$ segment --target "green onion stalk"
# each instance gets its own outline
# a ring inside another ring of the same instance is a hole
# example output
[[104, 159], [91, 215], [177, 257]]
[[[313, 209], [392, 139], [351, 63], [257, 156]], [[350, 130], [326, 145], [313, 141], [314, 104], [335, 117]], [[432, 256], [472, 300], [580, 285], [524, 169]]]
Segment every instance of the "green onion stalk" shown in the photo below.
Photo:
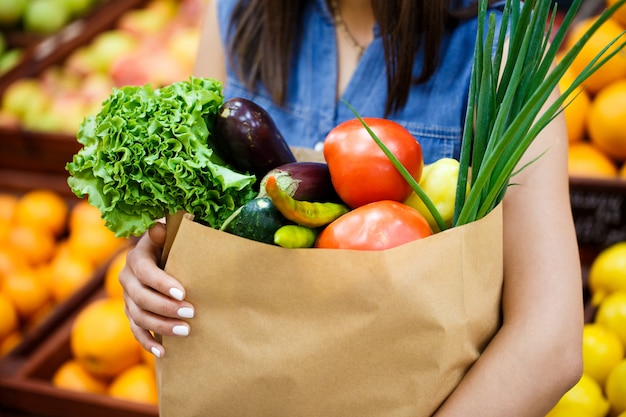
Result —
[[[554, 28], [556, 7], [551, 0], [527, 1], [507, 0], [504, 7], [500, 29], [496, 30], [495, 15], [487, 12], [487, 0], [479, 0], [478, 20], [479, 20], [463, 135], [453, 221], [451, 227], [459, 226], [482, 218], [500, 203], [523, 155], [541, 131], [569, 104], [567, 100], [571, 93], [585, 82], [589, 76], [626, 46], [623, 33], [614, 39], [583, 69], [569, 86], [544, 110], [545, 104], [563, 76], [593, 33], [621, 7], [625, 4], [626, 0], [621, 0], [604, 10], [576, 43], [556, 63], [555, 58], [583, 0], [573, 1], [555, 33]], [[441, 230], [448, 228], [433, 203], [398, 160], [375, 135], [355, 110], [347, 104], [430, 211]], [[507, 38], [509, 46], [505, 48]]]

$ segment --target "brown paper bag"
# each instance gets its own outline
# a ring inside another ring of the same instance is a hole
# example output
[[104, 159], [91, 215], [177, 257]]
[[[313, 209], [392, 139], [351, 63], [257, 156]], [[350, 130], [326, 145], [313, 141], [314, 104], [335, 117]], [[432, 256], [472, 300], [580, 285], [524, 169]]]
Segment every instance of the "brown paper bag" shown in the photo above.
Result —
[[185, 285], [189, 301], [195, 305], [196, 317], [191, 320], [191, 333], [187, 338], [165, 337], [163, 341], [167, 354], [157, 363], [161, 417], [345, 417], [430, 416], [452, 391], [492, 337], [499, 326], [502, 277], [502, 211], [500, 206], [482, 220], [381, 252], [313, 249], [286, 249], [237, 237], [193, 222], [189, 217], [183, 218], [172, 245], [165, 269]]

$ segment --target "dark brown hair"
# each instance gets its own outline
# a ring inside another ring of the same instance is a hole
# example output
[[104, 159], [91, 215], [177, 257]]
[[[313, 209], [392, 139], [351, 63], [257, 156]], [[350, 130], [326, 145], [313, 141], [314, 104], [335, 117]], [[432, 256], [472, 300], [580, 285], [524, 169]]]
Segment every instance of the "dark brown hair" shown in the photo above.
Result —
[[[383, 40], [388, 82], [388, 92], [385, 112], [387, 116], [406, 105], [411, 84], [427, 81], [437, 69], [441, 43], [446, 31], [452, 27], [460, 20], [476, 15], [476, 5], [461, 9], [454, 6], [455, 0], [420, 1], [412, 0], [372, 0], [373, 11]], [[255, 92], [259, 83], [267, 89], [277, 104], [284, 104], [291, 62], [295, 48], [300, 42], [298, 30], [307, 1], [303, 0], [240, 0], [233, 11], [230, 29], [233, 35], [228, 46], [230, 61], [245, 86]], [[412, 76], [415, 57], [423, 49], [424, 62], [421, 73], [416, 79]]]

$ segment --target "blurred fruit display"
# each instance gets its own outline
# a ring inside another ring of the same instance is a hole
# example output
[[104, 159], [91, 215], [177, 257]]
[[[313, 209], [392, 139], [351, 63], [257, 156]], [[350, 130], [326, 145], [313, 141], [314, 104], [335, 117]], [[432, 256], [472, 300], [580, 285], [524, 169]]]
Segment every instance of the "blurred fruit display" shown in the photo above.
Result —
[[158, 401], [154, 357], [143, 350], [130, 331], [129, 323], [124, 311], [124, 303], [122, 298], [121, 289], [117, 276], [125, 263], [125, 256], [130, 248], [128, 247], [116, 255], [106, 269], [103, 293], [101, 297], [89, 303], [80, 310], [72, 323], [69, 338], [71, 357], [65, 360], [62, 365], [55, 370], [52, 379], [52, 384], [59, 388], [96, 393], [127, 401], [156, 405]]
[[[626, 180], [626, 98], [626, 55], [622, 51], [611, 58], [578, 89], [570, 96], [569, 104], [564, 111], [567, 125], [570, 148], [569, 172], [571, 177], [594, 178], [614, 180]], [[626, 29], [626, 7], [623, 6], [591, 36], [566, 74], [560, 81], [560, 88], [565, 90], [590, 61]], [[563, 47], [565, 51], [572, 47], [598, 16], [591, 16], [578, 21], [572, 26]], [[613, 5], [616, 0], [606, 0], [606, 7]]]
[[[0, 361], [0, 388], [11, 395], [0, 397], [0, 406], [41, 416], [74, 416], [77, 411], [95, 417], [115, 415], [119, 417], [156, 417], [158, 413], [158, 398], [155, 357], [145, 351], [133, 337], [124, 309], [121, 288], [117, 276], [124, 265], [127, 252], [133, 246], [127, 246], [118, 252], [101, 272], [102, 282], [99, 290], [76, 309], [70, 317], [47, 338], [40, 343], [22, 349], [26, 352], [15, 356], [23, 361], [11, 373], [2, 368], [12, 368]], [[9, 334], [16, 323], [7, 319], [0, 323], [0, 333]], [[0, 292], [0, 312], [9, 317], [11, 309], [6, 308], [10, 301], [4, 299]]]
[[589, 311], [583, 331], [582, 347], [583, 361], [583, 377], [561, 399], [546, 417], [576, 416], [587, 417], [623, 417], [626, 411], [626, 241], [621, 241], [602, 249], [590, 264], [584, 265], [583, 271], [586, 276], [586, 303]]
[[12, 69], [19, 64], [25, 55], [25, 51], [35, 43], [41, 41], [46, 37], [56, 34], [77, 20], [83, 18], [96, 11], [101, 4], [110, 0], [1, 0], [0, 5], [0, 76]]
[[43, 416], [74, 416], [77, 410], [88, 410], [93, 417], [116, 415], [120, 417], [156, 417], [158, 400], [154, 357], [143, 350], [133, 336], [124, 309], [121, 286], [117, 278], [125, 263], [126, 255], [133, 245], [132, 240], [116, 238], [105, 226], [98, 210], [83, 200], [68, 197], [45, 188], [37, 188], [18, 193], [0, 192], [0, 391], [0, 409], [34, 413]]
[[0, 2], [0, 26], [4, 31], [11, 32], [19, 32], [24, 34], [41, 35], [49, 35], [58, 32], [72, 21], [82, 17], [95, 8], [101, 2], [106, 0], [4, 0]]
[[23, 52], [22, 48], [8, 44], [7, 40], [3, 32], [0, 32], [0, 76], [4, 73], [15, 67], [20, 60]]
[[[0, 127], [30, 131], [63, 134], [74, 137], [84, 116], [98, 112], [101, 102], [111, 93], [112, 88], [127, 85], [142, 85], [148, 83], [159, 86], [189, 77], [192, 73], [196, 53], [203, 0], [150, 0], [137, 2], [144, 7], [129, 8], [123, 12], [119, 18], [89, 39], [80, 30], [86, 31], [89, 25], [85, 24], [77, 29], [75, 45], [64, 59], [44, 67], [36, 74], [25, 73], [7, 85], [1, 99], [0, 108]], [[94, 6], [96, 0], [62, 0], [74, 7], [84, 10]], [[28, 3], [28, 10], [36, 5], [46, 9], [48, 1], [56, 4], [60, 0], [34, 0]], [[60, 41], [58, 35], [37, 44], [39, 54], [49, 43], [54, 48], [53, 41]], [[22, 20], [23, 29], [33, 32], [32, 23], [29, 27], [24, 20], [27, 15], [26, 11]], [[67, 31], [67, 18], [62, 26]], [[47, 11], [48, 18], [54, 13]], [[59, 31], [50, 29], [47, 33]]]
[[93, 278], [95, 272], [117, 253], [129, 244], [129, 240], [117, 238], [105, 226], [97, 209], [83, 200], [70, 202], [56, 192], [46, 189], [33, 189], [20, 194], [0, 193], [0, 311], [0, 353], [7, 354], [26, 333], [31, 332], [59, 306], [75, 294]]

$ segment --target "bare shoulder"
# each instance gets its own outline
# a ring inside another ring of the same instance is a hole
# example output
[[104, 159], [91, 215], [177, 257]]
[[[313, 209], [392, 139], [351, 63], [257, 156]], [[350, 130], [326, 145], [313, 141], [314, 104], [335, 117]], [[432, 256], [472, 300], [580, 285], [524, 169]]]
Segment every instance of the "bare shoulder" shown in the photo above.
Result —
[[206, 3], [196, 58], [196, 62], [194, 70], [194, 76], [213, 78], [225, 83], [226, 78], [226, 72], [224, 50], [220, 35], [220, 26], [226, 22], [219, 22], [218, 17], [217, 8], [218, 0], [207, 0]]

